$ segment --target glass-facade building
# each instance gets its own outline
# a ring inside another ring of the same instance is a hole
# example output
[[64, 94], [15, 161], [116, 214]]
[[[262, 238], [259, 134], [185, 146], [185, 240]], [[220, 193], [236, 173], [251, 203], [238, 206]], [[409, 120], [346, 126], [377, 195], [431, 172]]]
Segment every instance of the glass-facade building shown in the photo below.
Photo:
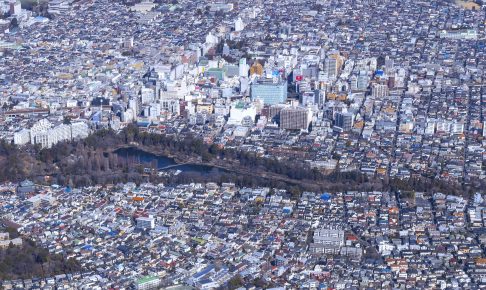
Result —
[[254, 82], [251, 86], [251, 99], [253, 100], [258, 98], [263, 100], [264, 104], [272, 105], [286, 102], [287, 96], [287, 82], [280, 80], [276, 82], [267, 80], [261, 80]]

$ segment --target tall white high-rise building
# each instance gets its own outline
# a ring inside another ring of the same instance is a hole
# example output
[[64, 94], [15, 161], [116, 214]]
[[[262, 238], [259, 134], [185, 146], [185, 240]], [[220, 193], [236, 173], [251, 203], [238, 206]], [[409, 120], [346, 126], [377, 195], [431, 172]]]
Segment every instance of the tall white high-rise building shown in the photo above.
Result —
[[74, 139], [79, 139], [88, 137], [88, 136], [90, 132], [89, 127], [86, 123], [82, 122], [71, 123], [71, 138]]
[[38, 144], [42, 147], [40, 148], [49, 148], [50, 146], [49, 138], [48, 133], [49, 135], [48, 131], [44, 131], [42, 132], [37, 133], [33, 139], [34, 144]]
[[245, 24], [241, 18], [239, 17], [235, 22], [234, 27], [235, 25], [235, 31], [238, 32], [242, 31], [245, 27]]
[[375, 83], [372, 87], [372, 96], [378, 98], [382, 98], [388, 95], [388, 86], [384, 84], [379, 84]]
[[350, 78], [350, 86], [351, 90], [357, 90], [357, 76], [353, 75]]
[[[46, 119], [42, 119], [33, 125], [30, 131], [30, 140], [31, 144], [39, 144], [43, 148], [49, 148], [60, 142], [89, 137], [88, 136], [90, 132], [87, 124], [83, 122], [78, 122], [70, 124], [61, 124], [54, 126]], [[14, 142], [19, 145], [26, 144], [25, 141], [29, 130], [25, 129], [15, 134], [14, 138]]]
[[154, 101], [155, 99], [155, 91], [153, 90], [155, 89], [143, 87], [141, 91], [141, 100], [143, 105], [146, 105]]
[[23, 129], [14, 133], [14, 144], [19, 145], [24, 145], [30, 142], [30, 130], [26, 129]]
[[325, 60], [324, 67], [325, 74], [327, 75], [328, 79], [332, 79], [330, 80], [336, 79], [338, 71], [338, 62], [336, 58], [330, 57]]
[[30, 131], [31, 131], [31, 144], [35, 145], [36, 144], [40, 144], [42, 148], [48, 147], [49, 146], [48, 137], [48, 130], [52, 127], [52, 123], [50, 122], [46, 119], [41, 119], [33, 125]]
[[216, 36], [211, 33], [213, 32], [209, 32], [208, 35], [207, 34], [205, 41], [206, 39], [205, 44], [211, 46], [215, 45], [219, 43], [219, 38]]
[[394, 63], [393, 59], [390, 59], [389, 56], [386, 56], [385, 61], [385, 72], [388, 76], [389, 75], [393, 72], [394, 68]]
[[151, 103], [149, 109], [149, 118], [152, 120], [156, 120], [160, 117], [161, 113], [161, 104], [159, 103]]
[[357, 79], [357, 90], [366, 90], [368, 86], [369, 78], [366, 72], [365, 71], [361, 71], [358, 76]]
[[140, 112], [141, 108], [140, 104], [139, 103], [139, 99], [137, 98], [133, 98], [129, 100], [128, 105], [129, 109], [131, 109], [133, 113], [133, 119], [135, 119]]
[[180, 113], [180, 102], [178, 98], [167, 98], [169, 99], [165, 99], [161, 100], [161, 110], [165, 112], [169, 112], [173, 114], [179, 115]]
[[54, 127], [48, 130], [48, 142], [47, 147], [51, 147], [59, 142], [70, 140], [71, 140], [71, 126], [66, 124], [61, 124], [59, 125]]
[[246, 58], [241, 58], [239, 62], [239, 76], [242, 77], [247, 77], [248, 75], [249, 67], [246, 61]]

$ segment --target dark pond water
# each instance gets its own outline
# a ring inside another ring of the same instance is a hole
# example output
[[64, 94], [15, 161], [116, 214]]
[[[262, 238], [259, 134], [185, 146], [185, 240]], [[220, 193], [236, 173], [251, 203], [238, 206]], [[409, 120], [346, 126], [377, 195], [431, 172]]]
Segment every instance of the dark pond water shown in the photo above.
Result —
[[223, 173], [228, 171], [223, 169], [211, 166], [202, 165], [194, 164], [177, 164], [174, 159], [164, 156], [160, 156], [140, 150], [136, 148], [130, 147], [132, 148], [126, 148], [118, 149], [115, 153], [120, 157], [134, 161], [134, 162], [149, 165], [155, 162], [157, 168], [162, 171], [167, 170], [179, 170], [186, 173], [190, 172], [195, 173], [204, 174]]

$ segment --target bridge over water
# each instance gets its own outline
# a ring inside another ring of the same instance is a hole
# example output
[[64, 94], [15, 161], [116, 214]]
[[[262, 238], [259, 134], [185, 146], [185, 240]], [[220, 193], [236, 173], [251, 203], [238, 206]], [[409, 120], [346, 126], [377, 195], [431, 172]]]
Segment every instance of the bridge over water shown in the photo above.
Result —
[[184, 165], [191, 164], [189, 163], [181, 163], [177, 164], [174, 164], [163, 167], [158, 169], [160, 171], [161, 171], [177, 167]]

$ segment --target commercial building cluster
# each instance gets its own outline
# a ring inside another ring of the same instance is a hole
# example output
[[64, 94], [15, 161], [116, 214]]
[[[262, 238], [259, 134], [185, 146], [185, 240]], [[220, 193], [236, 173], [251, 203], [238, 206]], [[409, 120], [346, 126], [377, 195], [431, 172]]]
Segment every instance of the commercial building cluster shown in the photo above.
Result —
[[[34, 22], [18, 17], [19, 27], [14, 29], [9, 24], [17, 14], [28, 16], [32, 13], [21, 9], [16, 1], [4, 1], [2, 10], [10, 14], [0, 32], [0, 102], [2, 106], [0, 136], [19, 144], [38, 143], [45, 147], [73, 137], [75, 124], [85, 123], [78, 136], [83, 136], [96, 129], [110, 127], [117, 130], [134, 121], [141, 127], [154, 132], [177, 134], [191, 132], [206, 142], [229, 148], [239, 148], [281, 158], [297, 158], [322, 171], [358, 171], [373, 176], [407, 178], [417, 175], [468, 183], [484, 179], [485, 121], [485, 37], [484, 6], [458, 1], [319, 1], [263, 1], [239, 3], [182, 0], [162, 3], [145, 0], [135, 4], [124, 1], [77, 1], [49, 0], [49, 18], [32, 17]], [[57, 130], [59, 137], [48, 140], [35, 137], [34, 128], [44, 119], [54, 124], [47, 130]], [[73, 122], [71, 130], [60, 124], [67, 118]]]
[[105, 187], [67, 188], [56, 186], [37, 186], [27, 181], [20, 184], [4, 184], [0, 187], [2, 223], [18, 229], [24, 239], [30, 239], [50, 251], [78, 261], [83, 271], [51, 277], [1, 282], [4, 289], [48, 289], [68, 287], [97, 289], [122, 288], [153, 289], [176, 286], [180, 289], [212, 289], [228, 286], [231, 281], [238, 281], [239, 289], [253, 289], [257, 287], [287, 289], [396, 289], [408, 287], [416, 289], [479, 289], [485, 287], [484, 271], [486, 267], [485, 246], [486, 201], [480, 193], [469, 199], [437, 193], [430, 195], [418, 192], [406, 195], [381, 192], [304, 193], [300, 199], [292, 199], [286, 191], [268, 188], [238, 188], [233, 184], [190, 184], [173, 187], [150, 184], [137, 185], [129, 183]]

